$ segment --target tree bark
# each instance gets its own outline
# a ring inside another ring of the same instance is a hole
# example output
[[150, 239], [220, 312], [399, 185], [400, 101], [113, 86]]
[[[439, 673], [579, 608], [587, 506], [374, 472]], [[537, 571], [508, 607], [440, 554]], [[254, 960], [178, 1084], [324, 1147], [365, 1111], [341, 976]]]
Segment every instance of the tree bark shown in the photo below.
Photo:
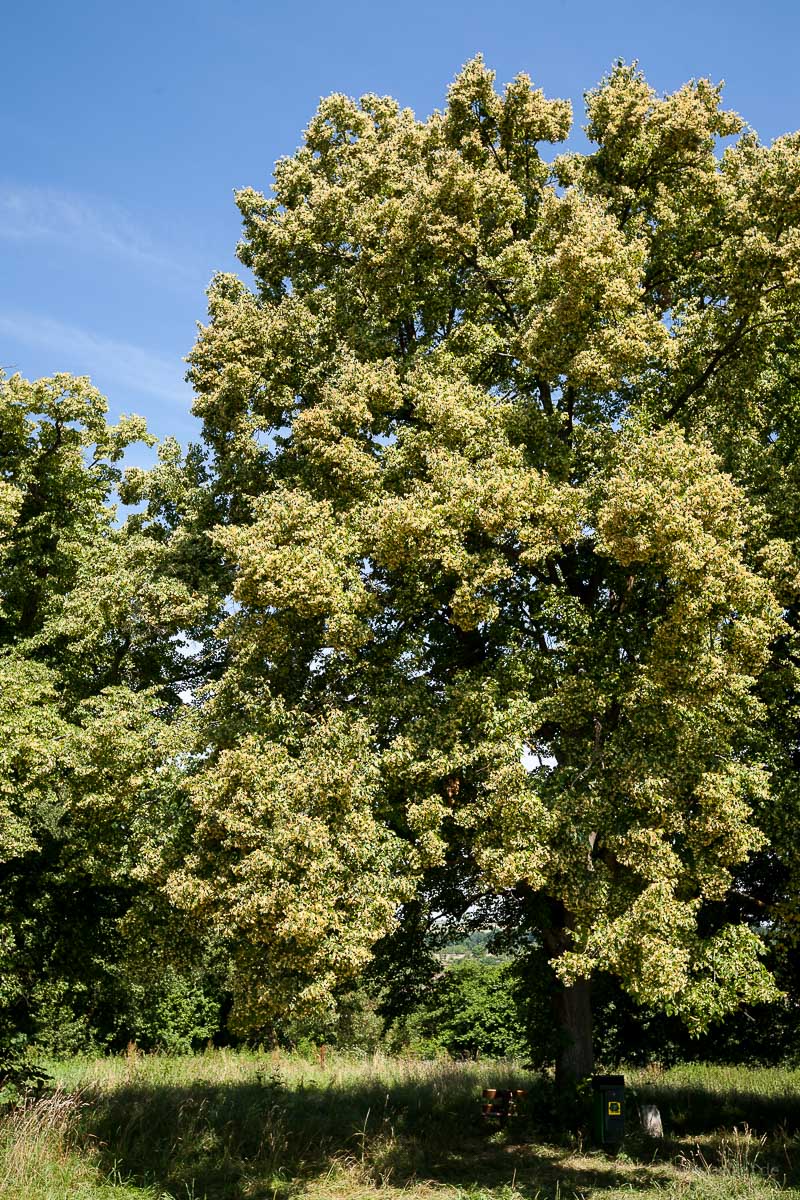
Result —
[[569, 987], [559, 985], [554, 997], [554, 1007], [557, 1026], [562, 1037], [562, 1044], [557, 1056], [555, 1079], [557, 1090], [563, 1092], [573, 1087], [581, 1080], [592, 1074], [594, 1066], [592, 1031], [591, 992], [590, 981], [586, 979], [579, 979]]

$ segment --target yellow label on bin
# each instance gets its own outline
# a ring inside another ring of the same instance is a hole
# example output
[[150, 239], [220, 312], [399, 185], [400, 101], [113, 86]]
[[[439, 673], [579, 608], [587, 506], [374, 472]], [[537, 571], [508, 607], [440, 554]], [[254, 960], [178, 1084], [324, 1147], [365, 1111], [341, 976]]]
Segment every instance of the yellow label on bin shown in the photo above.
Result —
[[608, 1116], [621, 1116], [621, 1104], [617, 1101], [608, 1101]]

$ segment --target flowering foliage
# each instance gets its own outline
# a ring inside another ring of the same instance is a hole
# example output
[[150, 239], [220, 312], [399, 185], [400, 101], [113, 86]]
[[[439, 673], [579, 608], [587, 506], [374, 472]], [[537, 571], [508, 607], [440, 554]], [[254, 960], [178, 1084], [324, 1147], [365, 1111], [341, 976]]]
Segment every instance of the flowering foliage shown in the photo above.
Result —
[[567, 986], [599, 969], [617, 974], [635, 998], [668, 1006], [698, 1029], [739, 1003], [773, 995], [756, 931], [723, 915], [737, 866], [765, 845], [772, 789], [761, 686], [789, 609], [778, 588], [797, 588], [796, 544], [755, 494], [775, 465], [776, 394], [800, 299], [800, 140], [788, 136], [765, 148], [747, 131], [718, 157], [718, 142], [744, 129], [705, 79], [658, 98], [635, 67], [619, 65], [587, 97], [589, 153], [546, 156], [570, 131], [570, 105], [545, 98], [522, 74], [500, 94], [480, 57], [458, 74], [444, 110], [421, 122], [387, 97], [323, 100], [297, 153], [277, 163], [272, 197], [247, 189], [237, 195], [245, 230], [238, 254], [256, 286], [222, 274], [210, 288], [210, 317], [191, 356], [191, 375], [217, 474], [215, 544], [232, 581], [234, 604], [223, 628], [226, 669], [205, 700], [192, 794], [200, 823], [195, 851], [170, 886], [191, 907], [227, 929], [237, 949], [241, 1023], [255, 1025], [278, 1006], [329, 1003], [338, 983], [360, 971], [371, 944], [394, 924], [413, 889], [422, 897], [439, 871], [456, 872], [465, 904], [478, 896], [512, 899], [515, 916], [539, 934]]
[[[102, 972], [114, 972], [105, 955], [122, 953], [119, 932], [114, 947], [86, 941], [133, 905], [152, 862], [159, 861], [163, 830], [175, 822], [176, 747], [171, 732], [171, 715], [180, 705], [176, 686], [182, 666], [176, 643], [178, 631], [192, 625], [206, 602], [176, 576], [171, 548], [133, 526], [116, 524], [112, 493], [123, 477], [119, 462], [130, 443], [151, 441], [139, 417], [108, 425], [106, 402], [87, 380], [61, 375], [36, 381], [0, 379], [0, 897], [0, 1074], [20, 1051], [43, 1011], [57, 1007], [70, 986], [86, 996]], [[58, 939], [65, 926], [70, 930], [67, 963], [60, 963]]]

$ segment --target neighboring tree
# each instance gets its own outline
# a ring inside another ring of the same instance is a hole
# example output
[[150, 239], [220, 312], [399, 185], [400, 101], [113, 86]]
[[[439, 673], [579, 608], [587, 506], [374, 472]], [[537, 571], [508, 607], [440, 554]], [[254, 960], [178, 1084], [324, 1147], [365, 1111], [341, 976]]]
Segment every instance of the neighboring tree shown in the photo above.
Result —
[[[181, 631], [198, 627], [208, 607], [203, 594], [181, 581], [173, 546], [131, 525], [117, 525], [113, 503], [125, 450], [138, 441], [152, 443], [140, 418], [125, 418], [115, 427], [106, 423], [106, 403], [87, 380], [60, 375], [30, 383], [17, 376], [0, 380], [0, 902], [0, 1064], [29, 1040], [62, 1051], [118, 1036], [141, 979], [153, 974], [160, 929], [169, 925], [149, 870], [181, 821], [178, 751], [182, 743], [173, 726], [184, 706], [178, 694], [193, 670], [180, 642]], [[153, 1003], [170, 1004], [163, 985], [154, 987]]]
[[519, 1002], [519, 983], [510, 964], [495, 964], [468, 959], [441, 972], [426, 991], [417, 1008], [392, 1031], [398, 1048], [427, 1055], [445, 1052], [454, 1057], [486, 1057], [495, 1058], [524, 1056], [530, 1047], [523, 1006]]
[[522, 74], [500, 96], [478, 58], [451, 85], [446, 110], [421, 123], [389, 98], [324, 99], [297, 153], [277, 164], [273, 197], [239, 192], [245, 235], [238, 252], [256, 287], [220, 275], [210, 289], [210, 318], [191, 357], [191, 374], [214, 463], [215, 544], [234, 583], [223, 672], [207, 695], [190, 789], [198, 823], [194, 851], [170, 882], [172, 896], [229, 940], [236, 965], [236, 1021], [244, 1030], [290, 1007], [298, 1013], [334, 1003], [337, 988], [362, 971], [378, 938], [403, 940], [396, 923], [482, 906], [523, 942], [543, 945], [558, 980], [561, 1080], [592, 1069], [590, 978], [598, 971], [617, 977], [633, 998], [678, 1014], [696, 1031], [740, 1005], [774, 996], [752, 914], [736, 909], [733, 873], [764, 845], [777, 803], [767, 768], [797, 734], [785, 669], [777, 685], [790, 730], [778, 749], [764, 719], [789, 600], [797, 600], [797, 543], [766, 512], [760, 481], [770, 465], [769, 504], [784, 480], [770, 416], [800, 300], [800, 144], [795, 136], [764, 147], [748, 132], [718, 156], [719, 140], [742, 133], [742, 120], [721, 108], [720, 89], [701, 79], [659, 99], [636, 69], [620, 65], [586, 98], [592, 151], [544, 161], [539, 148], [568, 136], [570, 104], [545, 99]]

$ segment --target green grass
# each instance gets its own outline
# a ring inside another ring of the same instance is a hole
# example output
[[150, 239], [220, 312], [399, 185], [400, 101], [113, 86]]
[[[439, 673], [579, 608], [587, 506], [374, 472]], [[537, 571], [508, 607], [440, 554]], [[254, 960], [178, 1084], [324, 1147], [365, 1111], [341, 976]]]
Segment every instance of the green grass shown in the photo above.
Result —
[[[571, 1135], [560, 1134], [550, 1082], [511, 1063], [434, 1063], [377, 1056], [364, 1061], [331, 1054], [324, 1066], [288, 1056], [220, 1051], [191, 1058], [139, 1055], [53, 1064], [58, 1087], [53, 1095], [7, 1115], [0, 1123], [0, 1197], [4, 1200], [330, 1200], [617, 1200], [637, 1196], [647, 1200], [760, 1200], [782, 1196], [800, 1200], [800, 1072], [703, 1067], [628, 1073], [636, 1098], [660, 1105], [668, 1137], [654, 1144], [634, 1129], [617, 1158], [587, 1148], [582, 1116], [573, 1114]], [[512, 1084], [529, 1088], [528, 1113], [505, 1131], [486, 1129], [478, 1113], [481, 1087]]]

